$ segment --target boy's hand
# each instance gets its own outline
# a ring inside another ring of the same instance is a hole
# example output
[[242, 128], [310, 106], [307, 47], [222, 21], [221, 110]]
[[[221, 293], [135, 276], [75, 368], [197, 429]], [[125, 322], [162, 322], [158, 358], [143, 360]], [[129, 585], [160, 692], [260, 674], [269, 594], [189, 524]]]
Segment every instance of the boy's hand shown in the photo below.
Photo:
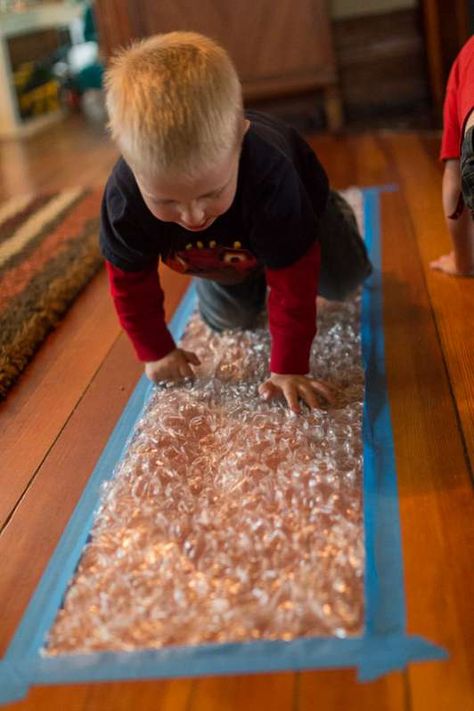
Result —
[[301, 400], [311, 408], [316, 408], [320, 406], [321, 398], [331, 405], [335, 404], [335, 396], [333, 391], [328, 384], [310, 377], [302, 375], [278, 374], [272, 373], [270, 377], [263, 383], [259, 387], [259, 393], [264, 399], [269, 400], [275, 397], [283, 395], [290, 409], [299, 415], [302, 412], [298, 401]]
[[163, 381], [170, 380], [175, 381], [194, 376], [194, 372], [191, 365], [200, 366], [200, 361], [196, 355], [192, 352], [177, 348], [159, 360], [145, 363], [145, 373], [150, 380], [156, 383]]
[[433, 269], [438, 270], [453, 276], [474, 276], [474, 266], [466, 266], [466, 268], [459, 268], [458, 264], [457, 264], [454, 251], [453, 251], [448, 254], [442, 256], [436, 260], [430, 262], [430, 267]]

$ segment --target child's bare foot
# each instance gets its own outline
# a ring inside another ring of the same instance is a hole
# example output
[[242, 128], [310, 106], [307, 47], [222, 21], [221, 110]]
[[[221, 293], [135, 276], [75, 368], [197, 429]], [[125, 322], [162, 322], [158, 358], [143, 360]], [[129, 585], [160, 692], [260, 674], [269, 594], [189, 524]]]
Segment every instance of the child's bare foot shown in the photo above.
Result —
[[430, 262], [430, 267], [435, 270], [438, 270], [453, 276], [474, 276], [474, 265], [470, 266], [460, 266], [457, 262], [454, 252], [450, 253], [442, 256], [435, 260]]

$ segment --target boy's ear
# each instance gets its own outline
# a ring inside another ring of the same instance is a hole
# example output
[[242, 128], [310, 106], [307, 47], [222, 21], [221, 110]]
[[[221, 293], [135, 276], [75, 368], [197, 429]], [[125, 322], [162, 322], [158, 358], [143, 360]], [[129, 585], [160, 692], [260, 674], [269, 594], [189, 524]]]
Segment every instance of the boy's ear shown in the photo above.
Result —
[[244, 124], [242, 136], [243, 136], [246, 134], [250, 127], [250, 122], [248, 119], [244, 119]]

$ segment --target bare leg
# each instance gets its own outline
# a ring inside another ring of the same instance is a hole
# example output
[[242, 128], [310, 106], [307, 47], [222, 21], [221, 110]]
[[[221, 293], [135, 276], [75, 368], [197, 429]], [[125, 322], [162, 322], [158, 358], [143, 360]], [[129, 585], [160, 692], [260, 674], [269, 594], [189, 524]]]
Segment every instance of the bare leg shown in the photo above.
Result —
[[470, 211], [474, 218], [474, 112], [471, 111], [466, 121], [464, 129], [463, 138], [461, 146], [460, 166], [461, 178], [461, 188], [465, 205]]
[[471, 111], [471, 112], [467, 120], [466, 121], [464, 131], [464, 135], [467, 131], [467, 130], [473, 126], [474, 126], [474, 111]]

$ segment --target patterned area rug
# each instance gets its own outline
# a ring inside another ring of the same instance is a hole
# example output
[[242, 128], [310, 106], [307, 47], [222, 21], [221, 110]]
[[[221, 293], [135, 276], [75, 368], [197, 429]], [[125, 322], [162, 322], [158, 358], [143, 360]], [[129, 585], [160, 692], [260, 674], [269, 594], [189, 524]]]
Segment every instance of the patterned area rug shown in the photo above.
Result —
[[98, 220], [102, 190], [75, 189], [41, 195], [16, 197], [0, 206], [0, 399], [4, 398], [8, 390], [18, 377], [50, 330], [53, 329], [80, 291], [96, 272], [102, 263], [97, 240]]

